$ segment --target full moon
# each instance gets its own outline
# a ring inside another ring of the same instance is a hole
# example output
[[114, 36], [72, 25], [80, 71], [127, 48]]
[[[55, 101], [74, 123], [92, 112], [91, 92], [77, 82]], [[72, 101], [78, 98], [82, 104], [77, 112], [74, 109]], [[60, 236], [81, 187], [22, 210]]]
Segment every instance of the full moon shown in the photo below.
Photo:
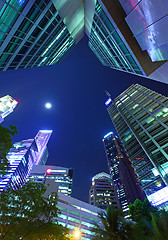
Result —
[[46, 108], [49, 109], [52, 107], [51, 103], [47, 102], [45, 105]]

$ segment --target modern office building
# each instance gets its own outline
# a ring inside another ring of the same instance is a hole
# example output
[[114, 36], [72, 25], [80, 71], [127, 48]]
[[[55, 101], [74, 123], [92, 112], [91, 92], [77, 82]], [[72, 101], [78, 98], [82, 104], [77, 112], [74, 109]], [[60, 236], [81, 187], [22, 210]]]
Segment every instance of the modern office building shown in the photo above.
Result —
[[92, 235], [93, 235], [92, 228], [94, 227], [94, 223], [100, 224], [101, 226], [101, 222], [98, 216], [98, 213], [102, 212], [103, 210], [97, 207], [84, 202], [61, 193], [58, 193], [58, 198], [59, 196], [58, 203], [58, 208], [60, 209], [61, 213], [57, 219], [59, 223], [68, 228], [73, 235], [75, 229], [80, 231], [81, 238], [79, 239], [84, 240], [90, 240]]
[[155, 207], [161, 204], [166, 204], [168, 201], [168, 98], [162, 95], [144, 87], [138, 84], [133, 84], [118, 96], [115, 100], [107, 93], [109, 97], [108, 101], [106, 103], [108, 112], [113, 123], [125, 148], [127, 151], [145, 192], [148, 198]]
[[[79, 239], [82, 240], [90, 240], [93, 233], [92, 234], [92, 229], [94, 226], [94, 222], [101, 226], [101, 221], [98, 216], [98, 213], [100, 213], [104, 211], [104, 210], [92, 205], [74, 198], [66, 195], [60, 192], [58, 192], [58, 207], [61, 213], [58, 216], [55, 220], [57, 220], [59, 224], [61, 224], [69, 229], [71, 234], [74, 235], [74, 231], [76, 230], [80, 231], [80, 235]], [[58, 187], [58, 183], [55, 182], [50, 179], [46, 179], [46, 183], [45, 184], [47, 188], [47, 190], [45, 194], [45, 196], [47, 196], [51, 194], [51, 192], [57, 192]]]
[[0, 17], [1, 21], [0, 30], [0, 70], [5, 71], [11, 69], [23, 68], [55, 64], [76, 44], [81, 40], [85, 32], [89, 39], [89, 46], [104, 65], [119, 70], [141, 75], [167, 83], [168, 67], [168, 50], [167, 52], [168, 36], [164, 30], [168, 24], [167, 16], [168, 4], [165, 0], [155, 1], [157, 2], [142, 0], [134, 3], [130, 0], [126, 1], [122, 0], [68, 0], [64, 1], [56, 0], [0, 0]]
[[23, 185], [27, 179], [33, 166], [39, 164], [46, 150], [46, 146], [48, 142], [52, 132], [51, 130], [40, 130], [37, 134], [34, 139], [23, 140], [20, 142], [15, 143], [13, 147], [9, 152], [7, 156], [10, 166], [9, 164], [9, 169], [5, 175], [0, 177], [0, 191], [2, 191], [8, 187], [9, 187], [15, 190], [23, 186]]
[[8, 95], [5, 96], [1, 98], [0, 99], [0, 123], [2, 123], [3, 122], [5, 117], [9, 115], [14, 109], [18, 103], [17, 101], [10, 96]]
[[168, 9], [168, 2], [165, 0], [155, 1], [157, 2], [142, 0], [133, 1], [131, 0], [115, 0], [111, 1], [107, 0], [85, 0], [85, 31], [89, 38], [89, 46], [102, 63], [104, 65], [119, 70], [145, 76], [163, 82], [168, 83], [167, 77], [168, 75], [168, 46], [167, 48], [168, 40], [168, 36], [164, 30], [168, 25], [168, 19], [167, 15]]
[[58, 192], [60, 192], [66, 195], [67, 195], [71, 196], [72, 190], [72, 183], [73, 173], [73, 169], [69, 168], [60, 167], [56, 166], [44, 165], [34, 165], [32, 169], [29, 177], [28, 180], [32, 180], [38, 182], [45, 183], [47, 179], [50, 179], [57, 183], [58, 183]]
[[0, 70], [3, 71], [14, 69], [31, 67], [55, 64], [57, 62], [83, 37], [84, 31], [84, 9], [83, 2], [77, 0], [73, 1], [45, 0], [15, 0], [17, 1], [9, 0], [1, 0], [0, 5]]
[[119, 203], [116, 189], [112, 183], [110, 175], [104, 172], [102, 172], [100, 173], [95, 175], [92, 179], [92, 184], [89, 193], [89, 200], [90, 204], [98, 207], [102, 209], [108, 209], [106, 208], [110, 205], [114, 206], [114, 208], [120, 208], [120, 203]]
[[138, 178], [124, 149], [118, 137], [113, 134], [113, 132], [110, 132], [104, 136], [103, 141], [108, 165], [110, 174], [114, 184], [117, 190], [118, 197], [120, 201], [121, 207], [123, 210], [128, 212], [128, 206], [133, 203], [137, 199], [141, 199], [139, 200], [143, 201], [145, 197], [145, 195], [140, 185], [139, 179]]
[[128, 214], [128, 207], [129, 203], [127, 197], [126, 190], [121, 180], [119, 172], [119, 166], [121, 155], [120, 153], [119, 155], [117, 149], [113, 140], [113, 134], [114, 133], [110, 132], [109, 133], [105, 135], [103, 139], [104, 147], [106, 155], [108, 166], [112, 181], [117, 191], [118, 198], [122, 209], [126, 214], [127, 216]]

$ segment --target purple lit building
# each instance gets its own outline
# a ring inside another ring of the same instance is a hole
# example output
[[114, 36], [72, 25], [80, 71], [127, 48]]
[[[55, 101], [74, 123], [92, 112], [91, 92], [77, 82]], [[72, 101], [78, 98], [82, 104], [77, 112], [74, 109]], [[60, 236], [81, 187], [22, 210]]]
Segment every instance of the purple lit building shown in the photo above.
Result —
[[47, 157], [46, 153], [47, 149], [47, 144], [51, 135], [52, 131], [50, 130], [40, 130], [37, 134], [34, 139], [23, 140], [20, 142], [15, 143], [13, 147], [9, 152], [7, 156], [7, 158], [10, 164], [9, 170], [7, 171], [6, 175], [0, 177], [0, 191], [1, 191], [5, 190], [8, 186], [15, 190], [21, 187], [22, 187], [26, 180], [29, 175], [32, 168], [35, 165], [41, 164], [41, 162], [46, 162], [45, 158]]

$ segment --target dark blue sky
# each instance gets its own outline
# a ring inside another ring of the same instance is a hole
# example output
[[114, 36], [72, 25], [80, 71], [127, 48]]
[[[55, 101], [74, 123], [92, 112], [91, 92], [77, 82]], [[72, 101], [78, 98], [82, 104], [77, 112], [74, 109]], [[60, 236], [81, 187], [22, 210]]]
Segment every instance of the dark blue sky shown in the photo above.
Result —
[[[88, 46], [87, 37], [84, 37], [58, 65], [4, 72], [0, 72], [1, 88], [0, 97], [8, 94], [14, 97], [19, 103], [14, 112], [5, 119], [4, 126], [12, 125], [16, 125], [18, 129], [18, 135], [14, 137], [14, 141], [19, 141], [24, 139], [33, 138], [40, 129], [52, 129], [53, 133], [48, 144], [49, 154], [48, 164], [51, 164], [66, 167], [71, 167], [74, 169], [73, 190], [73, 196], [81, 200], [88, 201], [88, 194], [92, 177], [96, 174], [102, 171], [108, 172], [102, 139], [104, 135], [110, 131], [115, 132], [111, 121], [106, 110], [104, 103], [106, 100], [105, 89], [110, 92], [114, 98], [133, 83], [139, 83], [166, 96], [168, 89], [168, 85], [122, 72], [111, 69], [103, 66], [92, 52]], [[50, 110], [45, 109], [44, 104], [47, 102], [51, 102], [53, 106]]]

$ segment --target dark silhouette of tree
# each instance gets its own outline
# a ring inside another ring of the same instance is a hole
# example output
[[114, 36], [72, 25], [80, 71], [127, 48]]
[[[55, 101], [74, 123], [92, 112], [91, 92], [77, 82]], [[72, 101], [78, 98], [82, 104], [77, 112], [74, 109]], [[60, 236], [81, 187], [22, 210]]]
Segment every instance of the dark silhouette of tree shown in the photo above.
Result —
[[158, 210], [154, 207], [152, 206], [148, 200], [149, 199], [145, 199], [144, 202], [143, 202], [138, 199], [136, 199], [134, 203], [129, 206], [129, 213], [130, 215], [132, 220], [135, 221], [134, 230], [135, 228], [135, 234], [134, 236], [135, 240], [149, 240], [153, 239], [153, 231], [151, 223], [152, 219], [152, 215], [150, 214], [154, 214], [156, 216], [160, 216], [157, 214], [159, 214]]
[[160, 211], [159, 214], [156, 215], [155, 213], [151, 213], [151, 219], [152, 217], [151, 223], [149, 227], [153, 234], [153, 239], [156, 240], [168, 240], [168, 212], [164, 211]]
[[0, 194], [0, 239], [8, 240], [25, 239], [57, 239], [58, 235], [60, 240], [68, 239], [67, 235], [68, 231], [67, 229], [58, 224], [56, 220], [54, 220], [58, 215], [59, 211], [57, 207], [57, 202], [58, 198], [56, 193], [53, 193], [47, 197], [43, 197], [47, 187], [40, 183], [28, 182], [20, 189], [15, 191], [8, 189], [4, 191]]
[[16, 126], [14, 126], [10, 125], [9, 128], [4, 127], [3, 128], [1, 124], [0, 127], [0, 175], [4, 175], [8, 169], [9, 165], [8, 161], [6, 157], [10, 149], [13, 145], [12, 143], [12, 139], [11, 137], [18, 133], [17, 130]]
[[106, 211], [106, 214], [105, 212], [99, 213], [99, 217], [101, 221], [101, 225], [95, 223], [95, 227], [91, 230], [94, 232], [92, 239], [97, 240], [123, 240], [131, 238], [132, 234], [133, 224], [131, 221], [125, 219], [124, 216], [124, 215], [121, 209], [115, 209], [111, 206], [109, 206]]

